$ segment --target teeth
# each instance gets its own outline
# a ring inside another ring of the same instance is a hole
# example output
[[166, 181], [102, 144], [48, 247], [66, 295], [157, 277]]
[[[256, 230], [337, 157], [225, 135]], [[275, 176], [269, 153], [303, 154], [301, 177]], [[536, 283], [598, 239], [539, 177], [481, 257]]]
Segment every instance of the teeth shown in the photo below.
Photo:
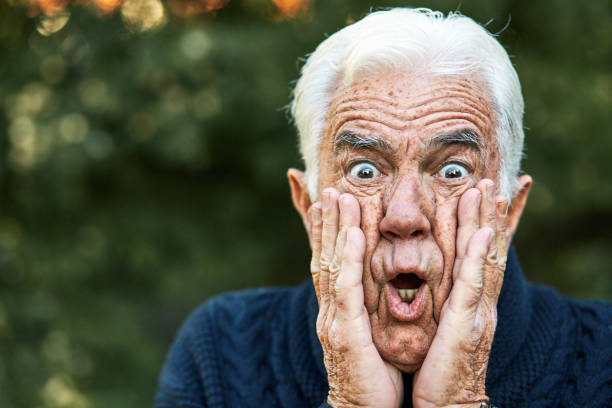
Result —
[[418, 292], [418, 288], [414, 288], [416, 289], [397, 289], [398, 294], [402, 301], [407, 302], [411, 302], [414, 298], [417, 292]]

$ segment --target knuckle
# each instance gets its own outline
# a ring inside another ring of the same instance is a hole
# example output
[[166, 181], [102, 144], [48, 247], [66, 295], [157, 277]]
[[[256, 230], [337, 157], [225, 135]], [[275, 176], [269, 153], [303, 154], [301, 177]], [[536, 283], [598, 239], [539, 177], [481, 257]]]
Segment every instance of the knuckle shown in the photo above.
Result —
[[340, 267], [337, 262], [331, 262], [331, 263], [328, 267], [329, 273], [334, 276], [339, 274], [340, 270]]
[[337, 298], [336, 303], [338, 311], [339, 310], [342, 312], [346, 312], [347, 306], [345, 299], [341, 298]]
[[469, 293], [473, 294], [477, 301], [482, 292], [483, 288], [483, 284], [482, 279], [468, 279], [465, 277], [460, 275], [457, 280], [458, 283], [468, 289]]
[[345, 291], [346, 289], [344, 283], [340, 280], [342, 279], [338, 279], [334, 284], [333, 289], [336, 296], [338, 296], [342, 295]]
[[337, 227], [337, 222], [329, 220], [324, 219], [322, 222], [322, 225], [323, 231], [327, 232], [328, 231], [332, 231], [336, 229]]
[[330, 270], [331, 266], [331, 261], [327, 254], [322, 254], [319, 260], [319, 264], [321, 268], [322, 269], [328, 271]]

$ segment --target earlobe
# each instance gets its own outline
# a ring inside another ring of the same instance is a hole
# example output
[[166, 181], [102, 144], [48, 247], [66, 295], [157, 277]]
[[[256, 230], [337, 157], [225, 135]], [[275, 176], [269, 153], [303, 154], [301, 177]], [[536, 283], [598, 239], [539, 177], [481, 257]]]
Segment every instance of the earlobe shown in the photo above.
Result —
[[310, 230], [310, 222], [308, 218], [308, 211], [311, 205], [310, 197], [307, 190], [305, 173], [299, 170], [293, 168], [288, 170], [287, 175], [290, 187], [292, 199], [294, 206], [300, 215], [308, 233]]
[[532, 185], [532, 178], [528, 175], [523, 175], [518, 178], [519, 185], [518, 190], [508, 210], [508, 222], [507, 229], [511, 237], [515, 232], [521, 216], [526, 204], [528, 194]]

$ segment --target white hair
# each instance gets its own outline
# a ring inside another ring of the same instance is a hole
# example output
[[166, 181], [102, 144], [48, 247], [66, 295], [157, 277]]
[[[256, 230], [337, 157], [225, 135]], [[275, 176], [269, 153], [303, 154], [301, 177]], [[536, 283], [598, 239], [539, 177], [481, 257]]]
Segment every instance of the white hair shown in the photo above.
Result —
[[319, 148], [329, 120], [328, 113], [334, 89], [342, 81], [345, 86], [366, 75], [408, 71], [439, 76], [445, 75], [464, 76], [476, 74], [488, 93], [495, 116], [495, 136], [501, 161], [499, 173], [500, 193], [511, 199], [516, 192], [524, 139], [522, 120], [524, 107], [520, 84], [517, 74], [504, 48], [484, 27], [457, 12], [451, 12], [446, 18], [443, 13], [422, 8], [394, 8], [388, 10], [373, 12], [359, 21], [340, 30], [322, 42], [309, 57], [294, 90], [294, 98], [291, 104], [291, 113], [297, 127], [301, 153], [305, 163], [307, 188], [312, 201], [316, 200], [319, 164]]

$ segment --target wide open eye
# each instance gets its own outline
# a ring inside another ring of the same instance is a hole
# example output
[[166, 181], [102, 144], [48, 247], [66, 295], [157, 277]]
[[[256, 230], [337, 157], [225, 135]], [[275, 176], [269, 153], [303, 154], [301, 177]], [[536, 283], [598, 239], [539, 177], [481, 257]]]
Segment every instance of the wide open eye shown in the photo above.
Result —
[[380, 175], [380, 171], [373, 165], [369, 163], [365, 162], [361, 162], [354, 165], [350, 168], [350, 174], [354, 177], [361, 179], [372, 179]]
[[441, 176], [448, 179], [457, 179], [462, 178], [468, 175], [469, 171], [464, 166], [455, 163], [451, 163], [443, 167], [438, 173]]

